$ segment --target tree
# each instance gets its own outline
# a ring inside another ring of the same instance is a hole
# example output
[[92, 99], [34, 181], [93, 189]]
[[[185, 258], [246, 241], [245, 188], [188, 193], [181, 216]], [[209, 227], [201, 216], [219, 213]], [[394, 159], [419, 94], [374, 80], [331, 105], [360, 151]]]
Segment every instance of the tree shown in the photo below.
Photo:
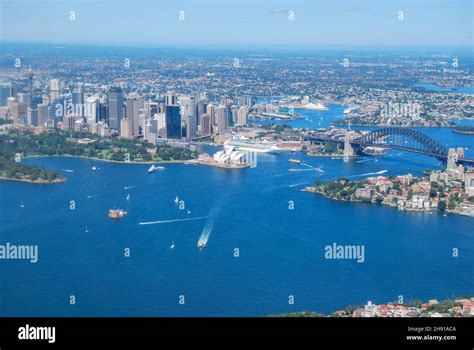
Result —
[[441, 211], [445, 211], [446, 209], [446, 202], [443, 200], [442, 200], [438, 202], [438, 209]]

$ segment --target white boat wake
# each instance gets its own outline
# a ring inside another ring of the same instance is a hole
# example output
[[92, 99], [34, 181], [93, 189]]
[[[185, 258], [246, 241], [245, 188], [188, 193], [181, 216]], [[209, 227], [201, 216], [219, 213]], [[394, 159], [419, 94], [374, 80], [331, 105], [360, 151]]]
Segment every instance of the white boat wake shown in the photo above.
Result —
[[205, 216], [203, 217], [199, 217], [180, 219], [175, 219], [165, 220], [146, 222], [140, 222], [139, 225], [146, 225], [161, 224], [168, 223], [183, 222], [188, 221], [201, 220], [209, 218], [209, 216]]
[[369, 173], [362, 174], [356, 175], [351, 175], [347, 177], [359, 177], [366, 176], [377, 175], [381, 175], [389, 171], [387, 170], [381, 170], [381, 171]]
[[67, 169], [61, 169], [61, 170], [66, 172], [73, 173], [74, 171], [75, 170]]
[[133, 186], [126, 186], [122, 189], [126, 190], [138, 187], [140, 187], [143, 185], [135, 185]]
[[205, 223], [202, 233], [198, 240], [197, 247], [202, 248], [207, 244], [215, 222], [219, 214], [224, 203], [224, 199], [221, 199], [214, 205], [209, 214], [208, 219]]
[[310, 182], [304, 182], [306, 183], [301, 183], [289, 185], [288, 187], [291, 188], [304, 185], [312, 183]]

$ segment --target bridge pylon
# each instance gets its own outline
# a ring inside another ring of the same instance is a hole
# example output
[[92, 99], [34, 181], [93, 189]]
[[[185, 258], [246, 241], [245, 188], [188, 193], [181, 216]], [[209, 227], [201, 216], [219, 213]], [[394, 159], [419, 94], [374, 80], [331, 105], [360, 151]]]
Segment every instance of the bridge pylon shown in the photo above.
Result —
[[351, 131], [349, 131], [345, 134], [344, 139], [344, 161], [348, 161], [348, 158], [355, 155], [355, 151], [351, 143], [351, 141], [355, 138], [355, 134]]

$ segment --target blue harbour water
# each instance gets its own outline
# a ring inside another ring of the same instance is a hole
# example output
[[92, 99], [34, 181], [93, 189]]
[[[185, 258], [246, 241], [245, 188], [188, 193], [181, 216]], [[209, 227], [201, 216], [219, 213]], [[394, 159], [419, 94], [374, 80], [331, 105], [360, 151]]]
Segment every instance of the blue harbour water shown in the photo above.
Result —
[[[388, 206], [333, 201], [300, 190], [317, 179], [326, 180], [344, 176], [355, 180], [378, 174], [391, 175], [411, 173], [419, 176], [424, 169], [443, 167], [436, 159], [394, 150], [383, 157], [354, 159], [347, 163], [337, 159], [310, 157], [302, 154], [259, 155], [257, 169], [227, 170], [197, 165], [165, 164], [165, 170], [147, 174], [147, 165], [119, 164], [72, 158], [38, 158], [25, 161], [60, 171], [68, 178], [64, 184], [38, 185], [0, 181], [0, 241], [15, 244], [38, 244], [40, 260], [35, 264], [25, 261], [3, 261], [0, 265], [0, 314], [4, 316], [260, 316], [291, 311], [312, 310], [328, 313], [351, 304], [361, 304], [371, 300], [376, 303], [394, 301], [401, 295], [406, 299], [439, 299], [474, 293], [474, 218], [453, 215], [401, 212]], [[329, 260], [324, 258], [324, 247], [333, 243], [365, 245], [365, 263], [358, 263], [354, 260]], [[445, 144], [469, 147], [468, 153], [473, 157], [474, 137], [454, 134], [448, 129], [419, 129]], [[114, 222], [105, 215], [114, 206], [126, 209], [128, 217]], [[197, 248], [198, 239], [205, 228], [211, 233], [207, 245], [202, 251]], [[317, 172], [306, 166], [287, 163], [289, 158], [297, 158], [325, 172]], [[179, 219], [183, 221], [142, 225], [138, 223]], [[177, 195], [184, 202], [186, 208], [182, 211], [174, 201]], [[459, 248], [459, 258], [452, 257], [452, 248]], [[69, 295], [76, 296], [76, 305], [69, 305]], [[295, 305], [288, 305], [288, 295], [294, 295]], [[179, 295], [185, 295], [185, 305], [179, 305]], [[131, 257], [124, 257], [124, 248], [130, 248]], [[75, 200], [76, 210], [70, 210], [70, 200]], [[240, 256], [234, 257], [234, 248], [239, 248]], [[294, 201], [294, 210], [289, 210], [289, 201]], [[314, 120], [321, 120], [315, 111]]]

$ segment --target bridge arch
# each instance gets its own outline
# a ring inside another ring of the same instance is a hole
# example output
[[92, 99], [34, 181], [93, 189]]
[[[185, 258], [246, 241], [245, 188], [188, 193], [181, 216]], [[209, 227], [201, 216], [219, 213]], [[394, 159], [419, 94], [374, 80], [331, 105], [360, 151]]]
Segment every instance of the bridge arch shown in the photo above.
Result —
[[[396, 142], [389, 145], [387, 143], [387, 148], [392, 148], [405, 149], [413, 152], [426, 154], [442, 158], [446, 158], [448, 154], [448, 149], [444, 146], [430, 137], [422, 133], [408, 128], [396, 127], [388, 127], [374, 130], [364, 135], [349, 141], [353, 144], [364, 147], [367, 146], [378, 146], [382, 147], [385, 145], [377, 142], [391, 136], [395, 136], [395, 140]], [[408, 139], [412, 141], [408, 146], [406, 143], [397, 143], [397, 139], [406, 140]]]

